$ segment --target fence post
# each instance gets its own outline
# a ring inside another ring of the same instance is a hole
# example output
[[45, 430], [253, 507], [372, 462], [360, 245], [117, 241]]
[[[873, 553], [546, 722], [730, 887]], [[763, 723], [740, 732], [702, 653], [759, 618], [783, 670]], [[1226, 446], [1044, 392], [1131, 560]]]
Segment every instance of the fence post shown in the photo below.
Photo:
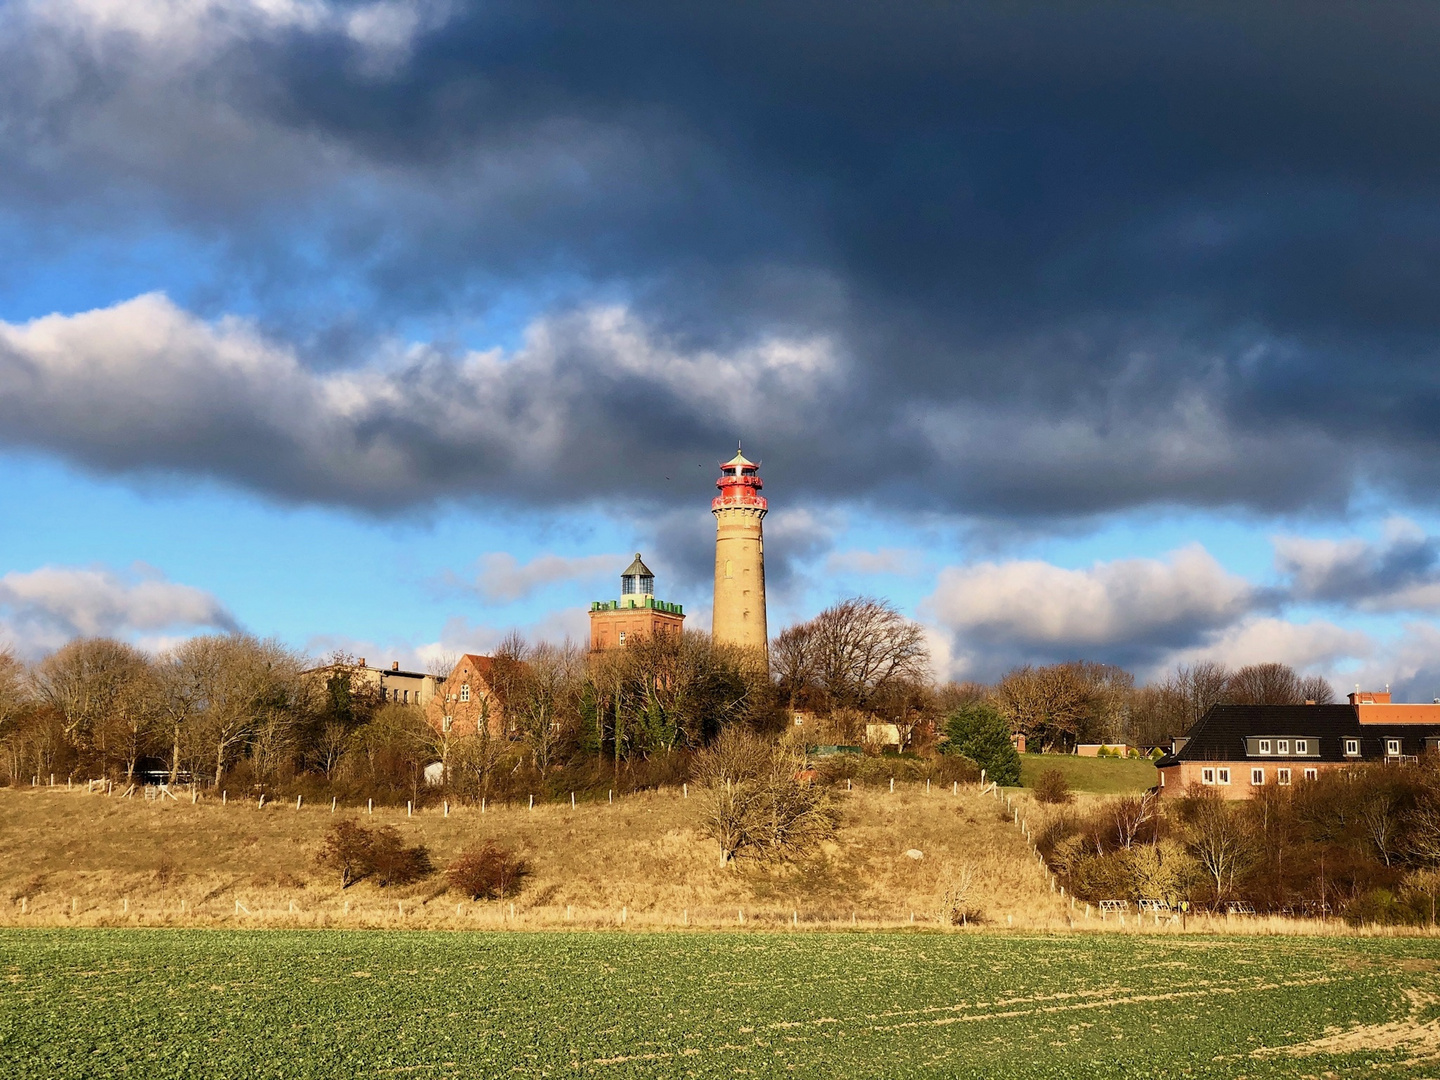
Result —
[[332, 796], [332, 800], [331, 811], [332, 814], [336, 812], [338, 797]]
[[609, 803], [613, 806], [613, 793], [614, 795], [613, 789], [609, 789]]
[[958, 795], [958, 781], [954, 781], [952, 784], [952, 795]]
[[222, 789], [222, 806], [227, 804], [228, 798], [228, 791]]
[[571, 793], [571, 800], [572, 810], [576, 809], [576, 798], [575, 793], [573, 790]]
[[682, 783], [683, 798], [688, 799], [688, 782]]
[[411, 801], [407, 800], [407, 817], [413, 817], [413, 805]]
[[443, 816], [448, 819], [449, 813], [449, 807], [448, 800], [443, 800]]
[[302, 805], [303, 798], [303, 794], [299, 794], [301, 795], [297, 795], [296, 806], [297, 810], [301, 809]]
[[486, 798], [482, 795], [482, 816], [486, 811]]
[[373, 815], [373, 798], [367, 798], [367, 814]]
[[533, 812], [534, 802], [534, 798], [533, 794], [529, 794], [529, 809]]
[[263, 809], [264, 801], [264, 793], [261, 793], [259, 797], [258, 802], [257, 809]]
[[889, 787], [890, 793], [894, 792], [894, 779], [893, 775], [890, 779]]

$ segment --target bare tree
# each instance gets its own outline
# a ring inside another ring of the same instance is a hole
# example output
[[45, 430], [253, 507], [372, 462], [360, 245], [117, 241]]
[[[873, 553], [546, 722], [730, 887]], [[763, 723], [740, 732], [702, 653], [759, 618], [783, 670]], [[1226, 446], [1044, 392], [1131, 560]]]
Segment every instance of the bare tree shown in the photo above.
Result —
[[1306, 700], [1301, 688], [1301, 682], [1294, 670], [1288, 665], [1277, 663], [1264, 663], [1244, 666], [1233, 673], [1226, 685], [1226, 700], [1232, 704], [1255, 705], [1277, 705], [1300, 704]]
[[888, 602], [868, 597], [855, 597], [829, 607], [807, 623], [789, 629], [776, 638], [771, 658], [782, 683], [782, 691], [793, 697], [819, 693], [827, 707], [871, 708], [880, 692], [900, 682], [929, 683], [929, 655], [922, 626], [904, 617]]
[[262, 641], [245, 634], [203, 636], [191, 639], [175, 650], [170, 686], [188, 703], [185, 723], [192, 745], [210, 757], [217, 787], [226, 769], [253, 733], [277, 722], [282, 715], [296, 709], [301, 659], [275, 641]]
[[1312, 702], [1320, 705], [1333, 703], [1336, 699], [1334, 688], [1323, 676], [1311, 675], [1300, 679], [1298, 689], [1302, 702]]
[[1211, 881], [1216, 901], [1221, 902], [1231, 895], [1236, 879], [1251, 866], [1254, 858], [1254, 845], [1241, 807], [1229, 803], [1211, 789], [1200, 793], [1186, 796], [1182, 806], [1187, 845]]
[[1015, 731], [1039, 743], [1047, 751], [1068, 746], [1074, 742], [1088, 713], [1091, 697], [1090, 686], [1073, 665], [1038, 667], [1027, 665], [1008, 672], [994, 690], [995, 703]]
[[701, 805], [706, 829], [719, 843], [719, 858], [722, 866], [745, 854], [769, 861], [790, 861], [804, 856], [834, 832], [839, 820], [825, 790], [802, 777], [803, 757], [735, 726], [724, 731], [712, 746], [696, 757], [696, 777], [702, 789]]
[[[124, 749], [114, 744], [132, 722], [143, 726], [142, 697], [134, 685], [148, 676], [148, 660], [141, 651], [125, 643], [103, 638], [84, 638], [70, 642], [37, 665], [32, 674], [36, 696], [63, 717], [63, 731], [68, 741], [80, 751], [98, 754], [103, 762], [113, 752], [124, 754]], [[128, 771], [133, 774], [134, 758], [128, 762]], [[116, 729], [116, 716], [124, 718]]]
[[574, 642], [566, 641], [562, 646], [543, 644], [531, 649], [513, 689], [510, 707], [507, 713], [514, 728], [524, 735], [530, 747], [534, 767], [543, 772], [549, 768], [566, 725], [573, 722], [583, 669], [583, 657]]
[[1132, 848], [1145, 825], [1155, 820], [1156, 799], [1155, 794], [1148, 791], [1139, 797], [1127, 797], [1116, 800], [1110, 808], [1118, 841], [1121, 848], [1128, 850]]

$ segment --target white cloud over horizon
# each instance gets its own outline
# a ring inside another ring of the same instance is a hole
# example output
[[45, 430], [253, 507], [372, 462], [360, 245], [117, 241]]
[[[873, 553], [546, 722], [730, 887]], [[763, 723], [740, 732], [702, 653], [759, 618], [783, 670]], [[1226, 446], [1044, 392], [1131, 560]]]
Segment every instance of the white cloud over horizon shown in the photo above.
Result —
[[28, 572], [9, 572], [0, 577], [0, 636], [23, 657], [33, 658], [80, 636], [120, 636], [151, 647], [177, 638], [162, 632], [188, 628], [228, 631], [239, 629], [235, 618], [220, 600], [204, 590], [169, 581], [149, 567], [135, 567], [123, 573], [104, 567], [47, 566]]

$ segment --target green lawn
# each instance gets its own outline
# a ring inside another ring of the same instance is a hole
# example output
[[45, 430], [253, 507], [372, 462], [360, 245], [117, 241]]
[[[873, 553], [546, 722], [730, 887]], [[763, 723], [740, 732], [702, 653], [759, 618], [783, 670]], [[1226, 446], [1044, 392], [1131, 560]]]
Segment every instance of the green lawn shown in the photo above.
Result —
[[510, 933], [16, 930], [0, 932], [0, 1076], [60, 1078], [290, 1078], [588, 1076], [623, 1077], [1186, 1077], [1417, 1076], [1440, 1069], [1440, 939], [1206, 938], [1092, 934], [1045, 938], [979, 934]]
[[1032, 787], [1043, 772], [1053, 769], [1061, 770], [1074, 790], [1103, 794], [1124, 794], [1139, 793], [1157, 784], [1157, 774], [1153, 763], [1149, 760], [1093, 758], [1059, 754], [1022, 754], [1021, 759], [1021, 781], [1023, 787]]

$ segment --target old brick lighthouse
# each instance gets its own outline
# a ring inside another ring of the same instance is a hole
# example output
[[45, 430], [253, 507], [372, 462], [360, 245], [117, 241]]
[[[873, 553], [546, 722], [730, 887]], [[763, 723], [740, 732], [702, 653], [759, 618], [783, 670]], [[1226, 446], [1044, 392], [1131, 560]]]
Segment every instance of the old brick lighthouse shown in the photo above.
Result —
[[721, 465], [722, 474], [716, 484], [721, 493], [712, 500], [712, 512], [717, 522], [714, 598], [712, 636], [716, 641], [752, 647], [763, 651], [768, 647], [762, 521], [767, 512], [767, 500], [759, 494], [763, 485], [758, 473], [758, 465], [748, 460], [737, 450], [736, 456]]

